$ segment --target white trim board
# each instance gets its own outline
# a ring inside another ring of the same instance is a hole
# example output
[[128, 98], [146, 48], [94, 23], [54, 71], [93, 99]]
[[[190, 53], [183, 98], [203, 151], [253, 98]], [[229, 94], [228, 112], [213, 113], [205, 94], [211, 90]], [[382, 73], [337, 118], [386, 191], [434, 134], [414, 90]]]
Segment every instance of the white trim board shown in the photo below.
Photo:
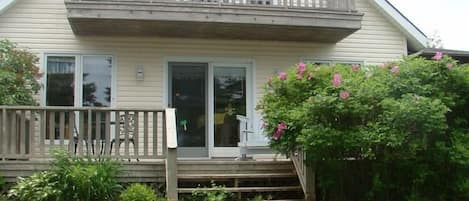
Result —
[[402, 32], [403, 32], [407, 39], [409, 43], [414, 49], [419, 50], [425, 48], [427, 44], [428, 38], [408, 19], [397, 9], [389, 2], [386, 0], [368, 0], [374, 6], [387, 18]]

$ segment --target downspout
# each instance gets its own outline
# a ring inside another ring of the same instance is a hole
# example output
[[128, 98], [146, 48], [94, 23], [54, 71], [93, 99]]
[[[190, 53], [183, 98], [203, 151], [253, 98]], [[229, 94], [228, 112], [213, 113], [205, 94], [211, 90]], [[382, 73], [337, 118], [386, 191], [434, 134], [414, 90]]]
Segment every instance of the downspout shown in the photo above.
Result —
[[17, 0], [0, 0], [0, 15], [4, 14], [5, 12], [17, 2]]

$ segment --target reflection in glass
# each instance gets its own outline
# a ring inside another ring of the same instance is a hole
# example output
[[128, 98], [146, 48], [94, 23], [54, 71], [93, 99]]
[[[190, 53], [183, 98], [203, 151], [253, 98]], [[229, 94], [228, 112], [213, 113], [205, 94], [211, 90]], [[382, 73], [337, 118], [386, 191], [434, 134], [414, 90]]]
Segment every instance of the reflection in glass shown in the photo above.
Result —
[[[75, 57], [59, 56], [47, 56], [46, 85], [46, 106], [74, 106], [74, 87], [75, 61]], [[60, 117], [58, 112], [53, 114], [53, 118], [55, 122], [56, 127], [52, 129], [54, 133], [46, 132], [46, 139], [50, 139], [52, 134], [55, 140], [59, 138], [59, 127]], [[70, 135], [68, 127], [69, 123], [68, 121], [69, 113], [65, 113], [65, 138], [68, 138]], [[48, 112], [46, 115], [47, 126], [46, 130], [49, 131], [49, 122], [52, 114]]]
[[46, 103], [47, 106], [74, 106], [74, 84], [75, 62], [75, 57], [67, 57], [51, 56], [47, 56], [47, 64]]
[[246, 72], [245, 68], [228, 68], [218, 67], [214, 69], [214, 104], [215, 102], [214, 111], [215, 133], [215, 147], [236, 147], [239, 140], [238, 122], [235, 115], [246, 115]]
[[[109, 107], [111, 106], [112, 62], [112, 57], [106, 56], [83, 56], [83, 63], [82, 84], [83, 92], [82, 96], [83, 106], [94, 107]], [[104, 139], [105, 127], [105, 115], [101, 115], [100, 123], [101, 127], [100, 131], [96, 131], [96, 112], [92, 112], [92, 123], [91, 127], [92, 133], [92, 139], [96, 139], [98, 133], [100, 133], [100, 139]], [[88, 122], [88, 113], [85, 113], [84, 115], [85, 122]], [[86, 128], [91, 125], [86, 124], [85, 126]]]
[[111, 90], [112, 68], [112, 58], [108, 56], [84, 56], [83, 59], [83, 86], [83, 94], [82, 98], [83, 102], [83, 106], [102, 107], [109, 107], [111, 104]]
[[169, 63], [171, 79], [171, 99], [172, 107], [176, 108], [178, 145], [184, 147], [206, 147], [206, 103], [207, 63]]

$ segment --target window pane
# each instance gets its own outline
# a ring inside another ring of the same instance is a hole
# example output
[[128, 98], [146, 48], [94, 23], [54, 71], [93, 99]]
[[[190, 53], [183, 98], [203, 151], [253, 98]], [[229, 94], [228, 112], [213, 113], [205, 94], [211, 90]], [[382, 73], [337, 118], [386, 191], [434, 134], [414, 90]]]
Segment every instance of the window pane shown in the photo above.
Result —
[[238, 122], [235, 115], [246, 115], [246, 72], [245, 68], [218, 67], [214, 69], [214, 81], [215, 109], [214, 113], [215, 131], [215, 147], [236, 147], [239, 140]]
[[207, 92], [206, 88], [207, 78], [207, 69], [208, 67], [206, 63], [187, 63], [169, 62], [171, 79], [171, 99], [172, 107], [176, 108], [178, 146], [185, 147], [206, 147], [206, 106]]
[[112, 69], [112, 58], [108, 56], [84, 56], [83, 59], [83, 96], [82, 98], [83, 102], [83, 106], [104, 107], [109, 107], [111, 104], [111, 91]]
[[[74, 87], [75, 61], [75, 57], [51, 56], [47, 56], [47, 67], [46, 74], [47, 72], [46, 89], [46, 106], [74, 106]], [[54, 136], [54, 139], [58, 139], [60, 135], [60, 114], [57, 112], [53, 114], [47, 111], [46, 118], [47, 116], [46, 123], [47, 129], [46, 135], [46, 139], [50, 139], [51, 135]], [[68, 123], [69, 112], [64, 115], [65, 123], [64, 127], [65, 129], [64, 137], [68, 139], [70, 134], [69, 131], [69, 121]], [[51, 114], [54, 122], [52, 129], [50, 127]], [[52, 130], [52, 133], [48, 132]]]
[[75, 61], [75, 57], [69, 57], [47, 56], [47, 71], [46, 106], [74, 106], [74, 85]]

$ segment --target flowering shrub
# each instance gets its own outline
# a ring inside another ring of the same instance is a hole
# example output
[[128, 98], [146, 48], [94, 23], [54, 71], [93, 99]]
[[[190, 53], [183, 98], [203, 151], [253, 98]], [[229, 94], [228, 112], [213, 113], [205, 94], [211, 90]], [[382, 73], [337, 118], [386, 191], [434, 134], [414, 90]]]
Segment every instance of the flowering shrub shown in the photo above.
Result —
[[[371, 184], [366, 193], [370, 200], [469, 200], [469, 104], [469, 66], [462, 66], [447, 56], [437, 53], [432, 61], [409, 56], [398, 62], [365, 68], [355, 65], [318, 66], [300, 63], [285, 72], [280, 72], [278, 77], [272, 77], [266, 87], [264, 95], [258, 107], [262, 111], [265, 122], [265, 129], [271, 136], [270, 144], [274, 150], [287, 154], [299, 147], [306, 152], [308, 163], [317, 167], [319, 185], [325, 188], [334, 186], [339, 178], [329, 179], [325, 178], [333, 169], [325, 167], [339, 161], [373, 161], [367, 165], [371, 172], [367, 172]], [[398, 197], [388, 196], [395, 193]]]
[[0, 40], [0, 105], [34, 105], [36, 102], [33, 97], [40, 89], [40, 84], [36, 81], [40, 76], [39, 69], [36, 65], [38, 62], [38, 58], [29, 51], [17, 48], [16, 45], [7, 40]]

